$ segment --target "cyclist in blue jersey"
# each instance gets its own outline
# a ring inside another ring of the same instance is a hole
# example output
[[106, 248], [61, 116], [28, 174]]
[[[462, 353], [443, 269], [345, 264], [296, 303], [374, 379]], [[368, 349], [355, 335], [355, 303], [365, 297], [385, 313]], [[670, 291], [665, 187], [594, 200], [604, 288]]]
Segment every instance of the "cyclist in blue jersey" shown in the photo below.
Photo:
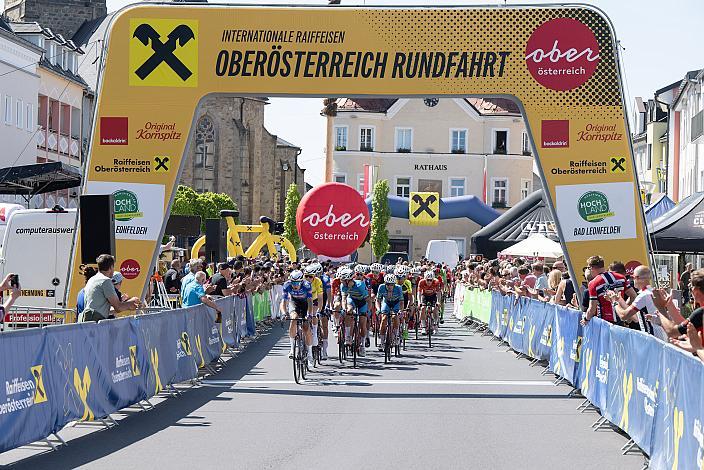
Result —
[[[380, 327], [380, 339], [378, 349], [383, 352], [385, 342], [388, 318], [386, 316], [392, 313], [398, 314], [401, 309], [405, 308], [404, 295], [401, 285], [399, 285], [397, 276], [393, 274], [387, 274], [384, 278], [384, 284], [380, 285], [376, 297], [376, 303], [377, 311], [381, 312]], [[398, 333], [399, 325], [399, 320], [397, 314], [392, 317], [392, 326], [395, 343], [399, 341], [400, 337]]]
[[[352, 342], [351, 334], [354, 320], [352, 316], [356, 309], [360, 315], [359, 320], [360, 338], [367, 338], [367, 316], [370, 312], [369, 305], [370, 299], [369, 292], [363, 279], [353, 279], [353, 273], [347, 269], [342, 275], [341, 291], [345, 298], [346, 311], [345, 324], [345, 343], [350, 346]], [[359, 356], [365, 357], [365, 341], [359, 345]]]
[[[293, 270], [289, 276], [289, 280], [283, 285], [283, 294], [280, 309], [282, 316], [288, 314], [291, 319], [301, 318], [306, 319], [311, 317], [313, 308], [312, 299], [312, 291], [311, 286], [308, 282], [304, 281], [304, 276], [302, 272], [298, 270]], [[302, 325], [305, 337], [305, 343], [307, 347], [307, 355], [309, 367], [313, 368], [313, 363], [312, 346], [313, 342], [312, 333], [309, 324], [307, 320]], [[289, 328], [290, 346], [289, 358], [293, 358], [294, 346], [294, 339], [296, 335], [297, 327], [296, 322], [292, 321]]]

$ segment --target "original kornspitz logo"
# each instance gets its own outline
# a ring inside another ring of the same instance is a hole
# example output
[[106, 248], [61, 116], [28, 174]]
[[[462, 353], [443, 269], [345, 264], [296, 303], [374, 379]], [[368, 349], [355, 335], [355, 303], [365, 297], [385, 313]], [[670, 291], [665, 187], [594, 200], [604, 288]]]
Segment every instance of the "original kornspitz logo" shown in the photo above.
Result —
[[132, 19], [131, 23], [130, 50], [130, 69], [129, 82], [131, 86], [197, 87], [198, 49], [198, 20]]
[[614, 213], [610, 211], [608, 198], [604, 193], [597, 191], [588, 191], [579, 198], [578, 203], [578, 211], [581, 218], [587, 222], [594, 223], [600, 222], [604, 220], [608, 217], [613, 217]]
[[137, 196], [134, 192], [127, 190], [120, 190], [113, 193], [114, 199], [114, 204], [115, 220], [123, 222], [142, 217], [143, 215], [139, 210], [139, 201]]
[[535, 80], [546, 88], [558, 91], [564, 91], [576, 88], [585, 83], [594, 73], [600, 60], [598, 43], [594, 34], [587, 26], [576, 20], [568, 18], [557, 18], [544, 23], [534, 31], [528, 41], [526, 49], [526, 64], [529, 71]]

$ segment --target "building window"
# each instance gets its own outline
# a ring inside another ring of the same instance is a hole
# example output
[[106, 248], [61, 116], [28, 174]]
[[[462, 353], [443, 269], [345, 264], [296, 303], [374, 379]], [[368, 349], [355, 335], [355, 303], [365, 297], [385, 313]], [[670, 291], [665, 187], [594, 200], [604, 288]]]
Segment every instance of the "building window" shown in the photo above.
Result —
[[203, 116], [198, 122], [196, 130], [196, 149], [194, 179], [194, 190], [201, 193], [210, 191], [214, 191], [214, 179], [215, 167], [214, 163], [215, 155], [215, 128], [211, 119], [207, 116]]
[[335, 129], [335, 151], [343, 151], [347, 150], [348, 142], [348, 126], [336, 126]]
[[496, 154], [504, 154], [504, 155], [508, 153], [508, 130], [494, 130], [494, 144], [493, 153]]
[[492, 178], [492, 205], [496, 207], [508, 207], [508, 178]]
[[647, 170], [651, 170], [652, 166], [652, 144], [648, 144], [647, 147], [647, 157], [646, 155]]
[[374, 129], [371, 127], [361, 127], [360, 130], [360, 151], [374, 151]]
[[346, 184], [347, 182], [346, 174], [335, 174], [333, 178], [335, 183], [337, 183]]
[[412, 128], [396, 128], [396, 151], [400, 153], [407, 153], [412, 151]]
[[48, 56], [49, 54], [48, 60], [49, 60], [51, 64], [56, 65], [57, 61], [57, 45], [54, 41], [50, 40], [49, 43]]
[[532, 154], [531, 149], [531, 147], [527, 132], [523, 132], [522, 135], [522, 154], [525, 156], [529, 156]]
[[465, 178], [450, 178], [450, 196], [454, 197], [465, 196]]
[[7, 95], [6, 95], [4, 99], [4, 120], [7, 125], [11, 125], [12, 123], [12, 97]]
[[23, 125], [23, 119], [24, 105], [22, 99], [17, 99], [16, 103], [15, 124], [17, 128], [21, 129]]
[[522, 179], [521, 182], [521, 199], [524, 199], [528, 197], [528, 196], [532, 191], [532, 180], [528, 179]]
[[467, 149], [467, 129], [452, 129], [451, 132], [451, 153], [466, 153]]
[[464, 238], [454, 238], [448, 237], [447, 240], [451, 240], [456, 242], [457, 243], [458, 253], [463, 259], [466, 255], [466, 239]]
[[31, 104], [27, 104], [26, 107], [26, 129], [28, 132], [32, 132], [35, 130], [35, 126], [33, 114], [33, 105]]
[[409, 198], [410, 196], [411, 182], [411, 178], [407, 177], [396, 177], [396, 195], [400, 197]]

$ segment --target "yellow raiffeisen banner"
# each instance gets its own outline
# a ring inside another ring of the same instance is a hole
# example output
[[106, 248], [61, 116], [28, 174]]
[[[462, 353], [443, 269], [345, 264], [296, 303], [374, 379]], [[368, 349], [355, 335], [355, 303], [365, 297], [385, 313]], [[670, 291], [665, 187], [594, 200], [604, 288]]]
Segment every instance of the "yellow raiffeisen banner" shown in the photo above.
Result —
[[436, 192], [411, 192], [409, 203], [409, 222], [412, 225], [427, 226], [437, 226], [439, 221], [440, 194]]
[[[432, 97], [482, 95], [513, 96], [521, 103], [566, 251], [573, 267], [583, 266], [588, 255], [600, 254], [608, 261], [647, 263], [647, 251], [642, 212], [626, 124], [617, 59], [610, 22], [601, 12], [587, 7], [481, 8], [385, 8], [144, 5], [126, 8], [114, 17], [106, 38], [94, 131], [83, 193], [115, 193], [117, 218], [116, 241], [118, 267], [127, 277], [122, 290], [131, 294], [143, 292], [156, 256], [187, 146], [195, 111], [201, 98], [212, 93], [259, 96], [399, 96]], [[69, 304], [83, 284], [75, 254]], [[90, 227], [81, 227], [78, 237], [90, 236]]]

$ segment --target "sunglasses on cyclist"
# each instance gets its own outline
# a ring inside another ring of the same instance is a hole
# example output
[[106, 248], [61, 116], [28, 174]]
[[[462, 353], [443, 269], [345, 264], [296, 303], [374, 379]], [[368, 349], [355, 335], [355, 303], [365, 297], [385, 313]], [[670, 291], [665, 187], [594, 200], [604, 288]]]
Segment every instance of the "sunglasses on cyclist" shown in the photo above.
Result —
[[291, 285], [296, 287], [301, 285], [302, 283], [302, 281], [291, 281]]

